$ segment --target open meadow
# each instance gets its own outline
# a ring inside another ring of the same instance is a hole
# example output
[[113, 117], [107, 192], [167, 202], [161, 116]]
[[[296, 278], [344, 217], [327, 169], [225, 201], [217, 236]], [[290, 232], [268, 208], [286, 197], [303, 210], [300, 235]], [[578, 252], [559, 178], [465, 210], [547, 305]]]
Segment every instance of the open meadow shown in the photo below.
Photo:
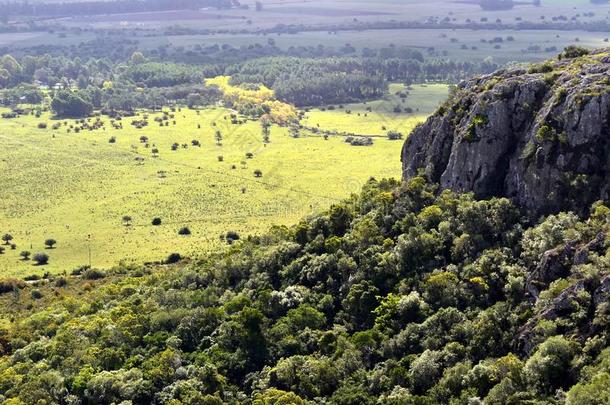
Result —
[[[325, 138], [304, 133], [298, 139], [288, 135], [288, 129], [275, 126], [271, 129], [271, 142], [264, 145], [259, 122], [244, 119], [242, 124], [231, 124], [232, 111], [219, 107], [198, 111], [185, 108], [168, 114], [162, 127], [157, 121], [167, 114], [142, 112], [134, 117], [126, 117], [112, 125], [110, 117], [99, 117], [104, 127], [74, 132], [84, 124], [71, 120], [55, 120], [46, 112], [39, 119], [32, 115], [0, 120], [0, 137], [3, 147], [0, 151], [0, 233], [13, 235], [14, 250], [9, 245], [0, 257], [0, 270], [4, 276], [22, 277], [47, 272], [60, 273], [87, 264], [102, 268], [124, 263], [164, 260], [173, 251], [192, 258], [226, 244], [220, 237], [231, 230], [243, 237], [261, 232], [273, 225], [288, 225], [311, 213], [324, 209], [336, 201], [358, 191], [369, 177], [399, 177], [401, 172], [399, 158], [402, 142], [377, 137], [372, 146], [351, 146], [340, 136]], [[303, 124], [367, 134], [385, 134], [378, 125], [386, 119], [393, 124], [387, 127], [407, 133], [446, 97], [447, 86], [426, 87], [417, 86], [412, 90], [413, 105], [420, 105], [420, 110], [411, 114], [387, 112], [386, 106], [396, 104], [394, 99], [368, 103], [373, 108], [369, 118], [356, 116], [363, 106], [349, 106], [355, 113], [311, 111]], [[47, 253], [50, 258], [49, 265], [39, 267], [19, 256], [22, 251]], [[130, 122], [144, 120], [147, 115], [148, 126], [138, 129]], [[44, 247], [48, 238], [58, 242], [51, 250]], [[177, 233], [186, 226], [191, 234], [182, 236]], [[154, 218], [161, 219], [161, 225], [151, 225]], [[93, 126], [97, 119], [92, 117], [87, 125]], [[220, 131], [222, 139], [217, 143], [216, 131]], [[255, 177], [256, 170], [262, 171], [262, 177]]]
[[349, 104], [344, 105], [313, 109], [307, 112], [302, 122], [307, 127], [319, 128], [331, 131], [354, 133], [358, 135], [383, 136], [389, 131], [398, 131], [406, 135], [421, 121], [419, 117], [433, 110], [438, 106], [439, 100], [444, 100], [448, 94], [448, 85], [441, 84], [413, 85], [409, 90], [402, 84], [390, 84], [388, 95], [382, 99], [363, 103]]

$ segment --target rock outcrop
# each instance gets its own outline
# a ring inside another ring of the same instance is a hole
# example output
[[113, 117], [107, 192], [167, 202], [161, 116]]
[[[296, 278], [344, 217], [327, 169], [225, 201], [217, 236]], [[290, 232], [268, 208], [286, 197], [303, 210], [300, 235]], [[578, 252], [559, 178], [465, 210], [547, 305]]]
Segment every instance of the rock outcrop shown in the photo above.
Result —
[[402, 154], [403, 178], [408, 179], [423, 172], [428, 179], [454, 191], [471, 191], [481, 198], [496, 196], [509, 197], [518, 205], [535, 216], [566, 210], [584, 213], [595, 200], [608, 200], [610, 193], [610, 49], [600, 50], [582, 56], [576, 48], [554, 60], [537, 65], [509, 68], [462, 83], [446, 103], [424, 124], [415, 129], [405, 143]]

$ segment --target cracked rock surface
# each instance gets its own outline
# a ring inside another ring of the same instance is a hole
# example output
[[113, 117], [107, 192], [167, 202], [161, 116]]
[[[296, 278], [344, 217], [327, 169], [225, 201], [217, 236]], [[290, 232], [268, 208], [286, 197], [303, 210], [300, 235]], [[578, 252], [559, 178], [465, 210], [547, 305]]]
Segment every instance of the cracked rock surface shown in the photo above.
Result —
[[443, 188], [461, 192], [472, 191], [479, 199], [494, 196], [508, 197], [531, 214], [536, 216], [567, 210], [583, 213], [597, 200], [609, 200], [610, 194], [610, 49], [603, 49], [581, 57], [558, 59], [529, 67], [517, 67], [501, 70], [493, 74], [476, 78], [460, 84], [447, 102], [422, 125], [415, 129], [405, 142], [402, 153], [403, 177], [409, 179], [423, 172], [429, 180], [440, 184]]

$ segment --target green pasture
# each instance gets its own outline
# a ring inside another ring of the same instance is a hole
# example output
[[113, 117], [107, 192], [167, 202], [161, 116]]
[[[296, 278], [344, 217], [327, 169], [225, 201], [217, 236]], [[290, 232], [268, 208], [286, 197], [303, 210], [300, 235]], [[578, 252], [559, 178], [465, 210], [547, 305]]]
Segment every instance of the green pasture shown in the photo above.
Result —
[[[352, 133], [362, 135], [383, 135], [392, 130], [401, 132], [406, 135], [426, 116], [428, 112], [433, 111], [437, 108], [441, 101], [446, 99], [448, 94], [448, 86], [443, 84], [414, 85], [408, 90], [403, 84], [391, 84], [389, 94], [383, 99], [365, 103], [349, 104], [342, 106], [334, 106], [335, 110], [323, 109], [313, 109], [307, 112], [302, 123], [308, 127], [316, 127], [332, 131]], [[408, 96], [404, 100], [396, 94], [402, 92]], [[396, 107], [400, 108], [401, 112], [395, 112]]]
[[[273, 225], [288, 225], [357, 191], [369, 177], [400, 177], [400, 142], [377, 138], [371, 147], [352, 147], [341, 137], [302, 136], [293, 139], [284, 128], [272, 127], [271, 144], [263, 144], [259, 122], [251, 121], [235, 125], [231, 123], [231, 111], [218, 107], [199, 111], [184, 109], [176, 111], [168, 126], [161, 126], [153, 120], [162, 113], [148, 114], [149, 126], [139, 130], [131, 125], [132, 120], [143, 119], [145, 113], [122, 119], [123, 129], [113, 129], [107, 116], [101, 117], [105, 127], [93, 131], [67, 132], [74, 120], [55, 121], [45, 112], [39, 119], [32, 115], [0, 120], [0, 223], [0, 234], [12, 234], [17, 247], [13, 250], [8, 246], [0, 258], [0, 273], [4, 276], [22, 277], [46, 272], [61, 273], [89, 263], [89, 254], [93, 267], [110, 267], [122, 261], [137, 263], [161, 260], [174, 251], [192, 257], [225, 245], [219, 237], [229, 231], [236, 231], [243, 237], [261, 232]], [[334, 121], [363, 132], [375, 132], [384, 110], [380, 108], [375, 119], [367, 123], [345, 113]], [[19, 253], [25, 250], [35, 253], [44, 252], [51, 256], [48, 266], [34, 266], [32, 261], [21, 260]], [[397, 126], [405, 132], [433, 110], [426, 107], [400, 123], [396, 117]], [[309, 112], [308, 122], [330, 123], [323, 113]], [[50, 237], [58, 241], [55, 249], [45, 249], [44, 241]], [[191, 230], [191, 236], [180, 236], [177, 231], [186, 226]], [[216, 145], [215, 130], [222, 131], [222, 146]], [[151, 220], [156, 217], [162, 218], [162, 226], [152, 226]], [[133, 218], [127, 226], [123, 221], [124, 215]], [[140, 139], [141, 135], [148, 137], [148, 148]], [[254, 177], [255, 170], [262, 170], [262, 178]], [[61, 123], [60, 129], [53, 130], [51, 125]], [[201, 146], [192, 146], [193, 139], [199, 141]], [[45, 129], [37, 128], [43, 122], [49, 126]], [[248, 151], [255, 156], [251, 159], [245, 158]], [[178, 150], [172, 151], [173, 143], [179, 144]], [[152, 153], [154, 148], [159, 150], [157, 158]]]

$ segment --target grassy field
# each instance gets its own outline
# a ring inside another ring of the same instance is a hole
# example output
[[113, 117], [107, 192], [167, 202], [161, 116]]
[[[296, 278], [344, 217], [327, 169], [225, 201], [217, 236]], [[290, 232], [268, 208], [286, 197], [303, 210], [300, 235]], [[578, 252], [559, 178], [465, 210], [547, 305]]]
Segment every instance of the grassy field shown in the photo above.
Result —
[[[576, 17], [582, 21], [603, 19], [607, 14], [609, 7], [605, 5], [593, 5], [587, 0], [543, 0], [540, 8], [527, 3], [519, 4], [511, 10], [485, 11], [480, 8], [476, 2], [445, 0], [382, 0], [373, 2], [360, 0], [271, 0], [263, 2], [264, 6], [263, 11], [255, 11], [255, 1], [242, 1], [251, 7], [247, 10], [243, 9], [221, 10], [205, 9], [191, 12], [182, 19], [179, 14], [170, 16], [160, 12], [155, 19], [154, 13], [136, 14], [131, 16], [107, 15], [94, 18], [82, 17], [61, 20], [62, 23], [79, 26], [86, 25], [97, 27], [116, 27], [135, 26], [146, 27], [169, 26], [177, 23], [181, 25], [202, 28], [244, 29], [267, 28], [280, 24], [328, 24], [352, 22], [356, 20], [365, 22], [382, 20], [419, 21], [434, 18], [442, 19], [448, 17], [456, 23], [487, 18], [491, 21], [499, 18], [506, 22], [513, 22], [517, 16], [526, 21], [539, 21], [541, 16], [548, 18], [563, 15], [569, 18]], [[596, 14], [592, 17], [587, 15], [592, 10]]]
[[[425, 55], [428, 48], [433, 47], [438, 53], [457, 61], [481, 60], [487, 57], [493, 57], [497, 62], [522, 61], [534, 61], [548, 58], [555, 55], [566, 46], [577, 43], [582, 46], [586, 46], [594, 48], [608, 46], [604, 39], [609, 37], [609, 33], [576, 31], [533, 30], [529, 31], [455, 30], [420, 30], [383, 30], [343, 31], [335, 34], [324, 31], [306, 32], [295, 35], [277, 35], [273, 36], [277, 46], [286, 49], [292, 46], [317, 46], [321, 44], [327, 47], [339, 48], [346, 44], [350, 44], [360, 51], [364, 48], [376, 49], [392, 45], [409, 47], [421, 50]], [[160, 42], [186, 46], [192, 46], [198, 44], [228, 44], [238, 47], [244, 45], [263, 44], [268, 40], [264, 37], [250, 34], [230, 34], [209, 36], [167, 36]], [[140, 45], [144, 48], [154, 48], [160, 45], [152, 38], [143, 38]], [[490, 41], [497, 37], [502, 37], [504, 41], [497, 50], [494, 43], [484, 43], [480, 40]], [[539, 46], [542, 50], [535, 52], [524, 52], [529, 46]], [[557, 51], [544, 52], [544, 49], [556, 46]], [[513, 41], [506, 41], [508, 36], [513, 37]], [[462, 49], [463, 44], [466, 48]]]
[[[326, 208], [335, 201], [357, 191], [369, 177], [400, 177], [399, 153], [403, 142], [378, 139], [369, 147], [349, 146], [342, 137], [323, 138], [306, 136], [296, 139], [289, 136], [285, 128], [273, 127], [270, 145], [263, 145], [259, 123], [250, 121], [240, 125], [231, 124], [228, 109], [212, 108], [199, 112], [186, 109], [175, 113], [176, 124], [161, 128], [153, 119], [161, 114], [150, 114], [148, 127], [138, 130], [130, 124], [133, 119], [142, 119], [144, 112], [138, 117], [122, 118], [123, 129], [113, 129], [107, 117], [102, 117], [105, 129], [75, 133], [66, 131], [75, 121], [54, 121], [47, 115], [37, 118], [31, 115], [9, 120], [0, 120], [0, 137], [3, 147], [0, 151], [0, 233], [13, 235], [17, 248], [0, 255], [0, 275], [23, 277], [48, 271], [56, 273], [70, 270], [89, 262], [89, 249], [93, 267], [109, 267], [121, 261], [138, 263], [163, 259], [171, 252], [194, 256], [223, 245], [219, 237], [228, 231], [235, 231], [244, 236], [261, 232], [273, 224], [288, 225], [313, 212]], [[354, 115], [344, 114], [331, 119], [346, 128], [357, 128], [365, 132], [377, 132], [378, 122], [359, 122]], [[37, 267], [30, 261], [20, 260], [19, 253], [24, 250], [47, 253], [51, 258], [48, 266]], [[400, 129], [405, 132], [432, 110], [427, 108], [401, 119]], [[321, 112], [312, 112], [307, 120], [325, 125], [326, 116]], [[430, 93], [429, 106], [438, 104], [444, 92]], [[56, 249], [45, 249], [44, 241], [49, 238], [57, 239]], [[189, 236], [179, 236], [177, 231], [186, 225], [193, 233]], [[222, 146], [216, 145], [214, 134], [217, 129], [223, 134]], [[133, 218], [131, 226], [125, 226], [122, 219], [125, 215]], [[154, 217], [162, 218], [162, 226], [151, 226]], [[149, 149], [140, 140], [141, 136], [148, 136]], [[48, 129], [38, 129], [39, 122], [48, 122]], [[257, 179], [253, 173], [258, 168], [264, 175]], [[59, 130], [51, 129], [52, 123], [62, 123]], [[201, 147], [192, 147], [191, 140], [199, 140]], [[153, 147], [159, 150], [158, 157], [151, 156]], [[249, 151], [255, 155], [251, 160], [244, 157]], [[180, 144], [178, 150], [172, 151], [173, 143]]]
[[[355, 133], [361, 135], [385, 135], [387, 131], [395, 130], [407, 135], [420, 120], [421, 114], [434, 110], [438, 105], [440, 100], [444, 100], [448, 94], [448, 87], [442, 84], [414, 85], [409, 91], [403, 84], [391, 84], [389, 94], [386, 98], [366, 103], [347, 104], [342, 107], [336, 105], [334, 110], [313, 109], [306, 114], [302, 123], [309, 127], [317, 127], [331, 131]], [[404, 102], [396, 93], [403, 92], [409, 94]], [[402, 112], [398, 113], [394, 111], [397, 106], [401, 108]], [[411, 113], [404, 111], [409, 108], [413, 109]]]
[[[151, 13], [115, 14], [59, 19], [58, 24], [81, 28], [77, 31], [48, 33], [0, 34], [0, 46], [25, 47], [40, 45], [75, 45], [93, 38], [88, 28], [108, 28], [123, 29], [180, 26], [199, 29], [230, 30], [231, 33], [212, 35], [188, 35], [172, 36], [143, 34], [137, 37], [137, 30], [131, 37], [138, 40], [142, 49], [153, 49], [165, 44], [180, 46], [227, 44], [236, 46], [266, 43], [268, 38], [248, 32], [283, 24], [327, 25], [357, 22], [445, 20], [457, 24], [484, 19], [493, 23], [498, 19], [507, 24], [516, 23], [518, 18], [523, 21], [542, 22], [561, 16], [581, 22], [607, 20], [610, 16], [610, 4], [594, 5], [585, 0], [544, 0], [539, 8], [529, 4], [519, 4], [513, 10], [483, 11], [478, 5], [448, 0], [435, 0], [428, 2], [417, 0], [383, 0], [376, 2], [357, 0], [266, 0], [263, 11], [255, 11], [254, 2], [242, 2], [251, 6], [249, 10], [240, 9], [224, 10], [174, 11]], [[335, 34], [324, 30], [300, 33], [296, 35], [272, 35], [279, 47], [286, 48], [293, 46], [315, 46], [340, 47], [349, 42], [358, 49], [386, 47], [391, 44], [423, 49], [434, 47], [440, 55], [456, 60], [482, 59], [489, 56], [500, 62], [541, 60], [553, 55], [556, 51], [544, 52], [545, 48], [555, 47], [559, 49], [575, 43], [591, 47], [607, 46], [608, 33], [600, 32], [542, 30], [529, 31], [449, 30], [434, 29], [342, 31]], [[495, 43], [481, 43], [482, 39], [489, 39], [512, 36], [515, 41], [502, 43], [497, 50]], [[542, 50], [535, 52], [522, 52], [530, 46], [538, 46]]]

